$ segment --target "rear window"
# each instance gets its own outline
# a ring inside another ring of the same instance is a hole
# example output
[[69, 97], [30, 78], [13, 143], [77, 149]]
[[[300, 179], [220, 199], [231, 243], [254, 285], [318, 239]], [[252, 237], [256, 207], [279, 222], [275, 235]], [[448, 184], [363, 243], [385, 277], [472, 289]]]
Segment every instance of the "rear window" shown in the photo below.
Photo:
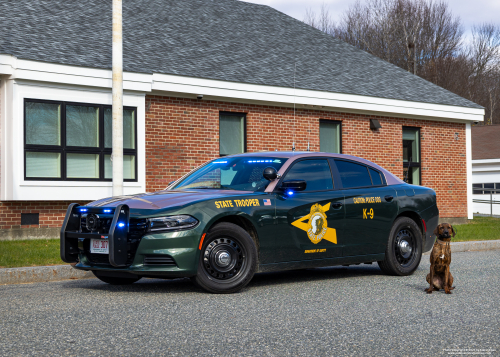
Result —
[[371, 168], [368, 168], [370, 173], [373, 185], [378, 186], [383, 184], [382, 178], [380, 173], [377, 171]]
[[339, 171], [343, 188], [348, 188], [361, 187], [372, 186], [372, 182], [367, 167], [361, 164], [345, 161], [335, 160], [336, 165]]

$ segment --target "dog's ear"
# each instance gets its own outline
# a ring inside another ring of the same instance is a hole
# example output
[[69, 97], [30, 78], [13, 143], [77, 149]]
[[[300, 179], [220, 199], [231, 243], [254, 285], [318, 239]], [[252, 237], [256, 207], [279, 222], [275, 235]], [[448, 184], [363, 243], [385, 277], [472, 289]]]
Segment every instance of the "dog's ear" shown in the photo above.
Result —
[[439, 232], [440, 225], [438, 225], [435, 229], [433, 233], [434, 235], [438, 236]]
[[453, 234], [452, 235], [454, 238], [456, 234], [456, 230], [455, 229], [451, 224], [450, 227], [452, 231]]

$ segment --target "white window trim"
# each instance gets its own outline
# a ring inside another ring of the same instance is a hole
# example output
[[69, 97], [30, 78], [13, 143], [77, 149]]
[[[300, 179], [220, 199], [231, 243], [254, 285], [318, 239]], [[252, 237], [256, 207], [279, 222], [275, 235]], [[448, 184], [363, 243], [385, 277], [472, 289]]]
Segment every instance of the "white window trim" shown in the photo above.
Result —
[[[112, 195], [112, 182], [94, 181], [36, 181], [24, 179], [24, 99], [54, 100], [108, 105], [112, 105], [112, 92], [108, 89], [83, 88], [79, 86], [56, 85], [22, 80], [7, 79], [2, 81], [2, 101], [1, 125], [2, 129], [1, 170], [1, 176], [0, 201], [37, 200], [94, 200]], [[124, 91], [123, 106], [137, 107], [137, 142], [138, 182], [124, 182], [124, 194], [134, 194], [146, 192], [145, 163], [145, 93]]]
[[467, 178], [466, 182], [467, 186], [467, 211], [468, 219], [473, 219], [473, 212], [474, 207], [473, 200], [473, 193], [472, 184], [473, 180], [472, 173], [472, 151], [471, 128], [471, 123], [467, 123], [466, 126], [466, 172]]

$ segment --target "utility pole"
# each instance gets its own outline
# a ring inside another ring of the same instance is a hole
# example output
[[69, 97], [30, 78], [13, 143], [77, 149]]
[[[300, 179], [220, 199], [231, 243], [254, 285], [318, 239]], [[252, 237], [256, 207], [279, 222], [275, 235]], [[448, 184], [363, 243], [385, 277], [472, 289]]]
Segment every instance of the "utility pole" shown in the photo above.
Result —
[[122, 0], [113, 0], [112, 7], [112, 99], [112, 196], [123, 196], [123, 57], [122, 22]]

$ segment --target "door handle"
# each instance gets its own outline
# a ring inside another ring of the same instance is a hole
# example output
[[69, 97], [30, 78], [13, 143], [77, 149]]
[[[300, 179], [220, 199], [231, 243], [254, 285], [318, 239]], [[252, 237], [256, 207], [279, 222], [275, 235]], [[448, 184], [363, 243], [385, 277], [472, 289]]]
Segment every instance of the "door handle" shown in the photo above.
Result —
[[333, 208], [335, 209], [339, 209], [343, 206], [342, 203], [338, 202], [336, 202], [332, 204]]
[[387, 202], [391, 202], [393, 200], [393, 196], [389, 195], [387, 195], [384, 197]]

